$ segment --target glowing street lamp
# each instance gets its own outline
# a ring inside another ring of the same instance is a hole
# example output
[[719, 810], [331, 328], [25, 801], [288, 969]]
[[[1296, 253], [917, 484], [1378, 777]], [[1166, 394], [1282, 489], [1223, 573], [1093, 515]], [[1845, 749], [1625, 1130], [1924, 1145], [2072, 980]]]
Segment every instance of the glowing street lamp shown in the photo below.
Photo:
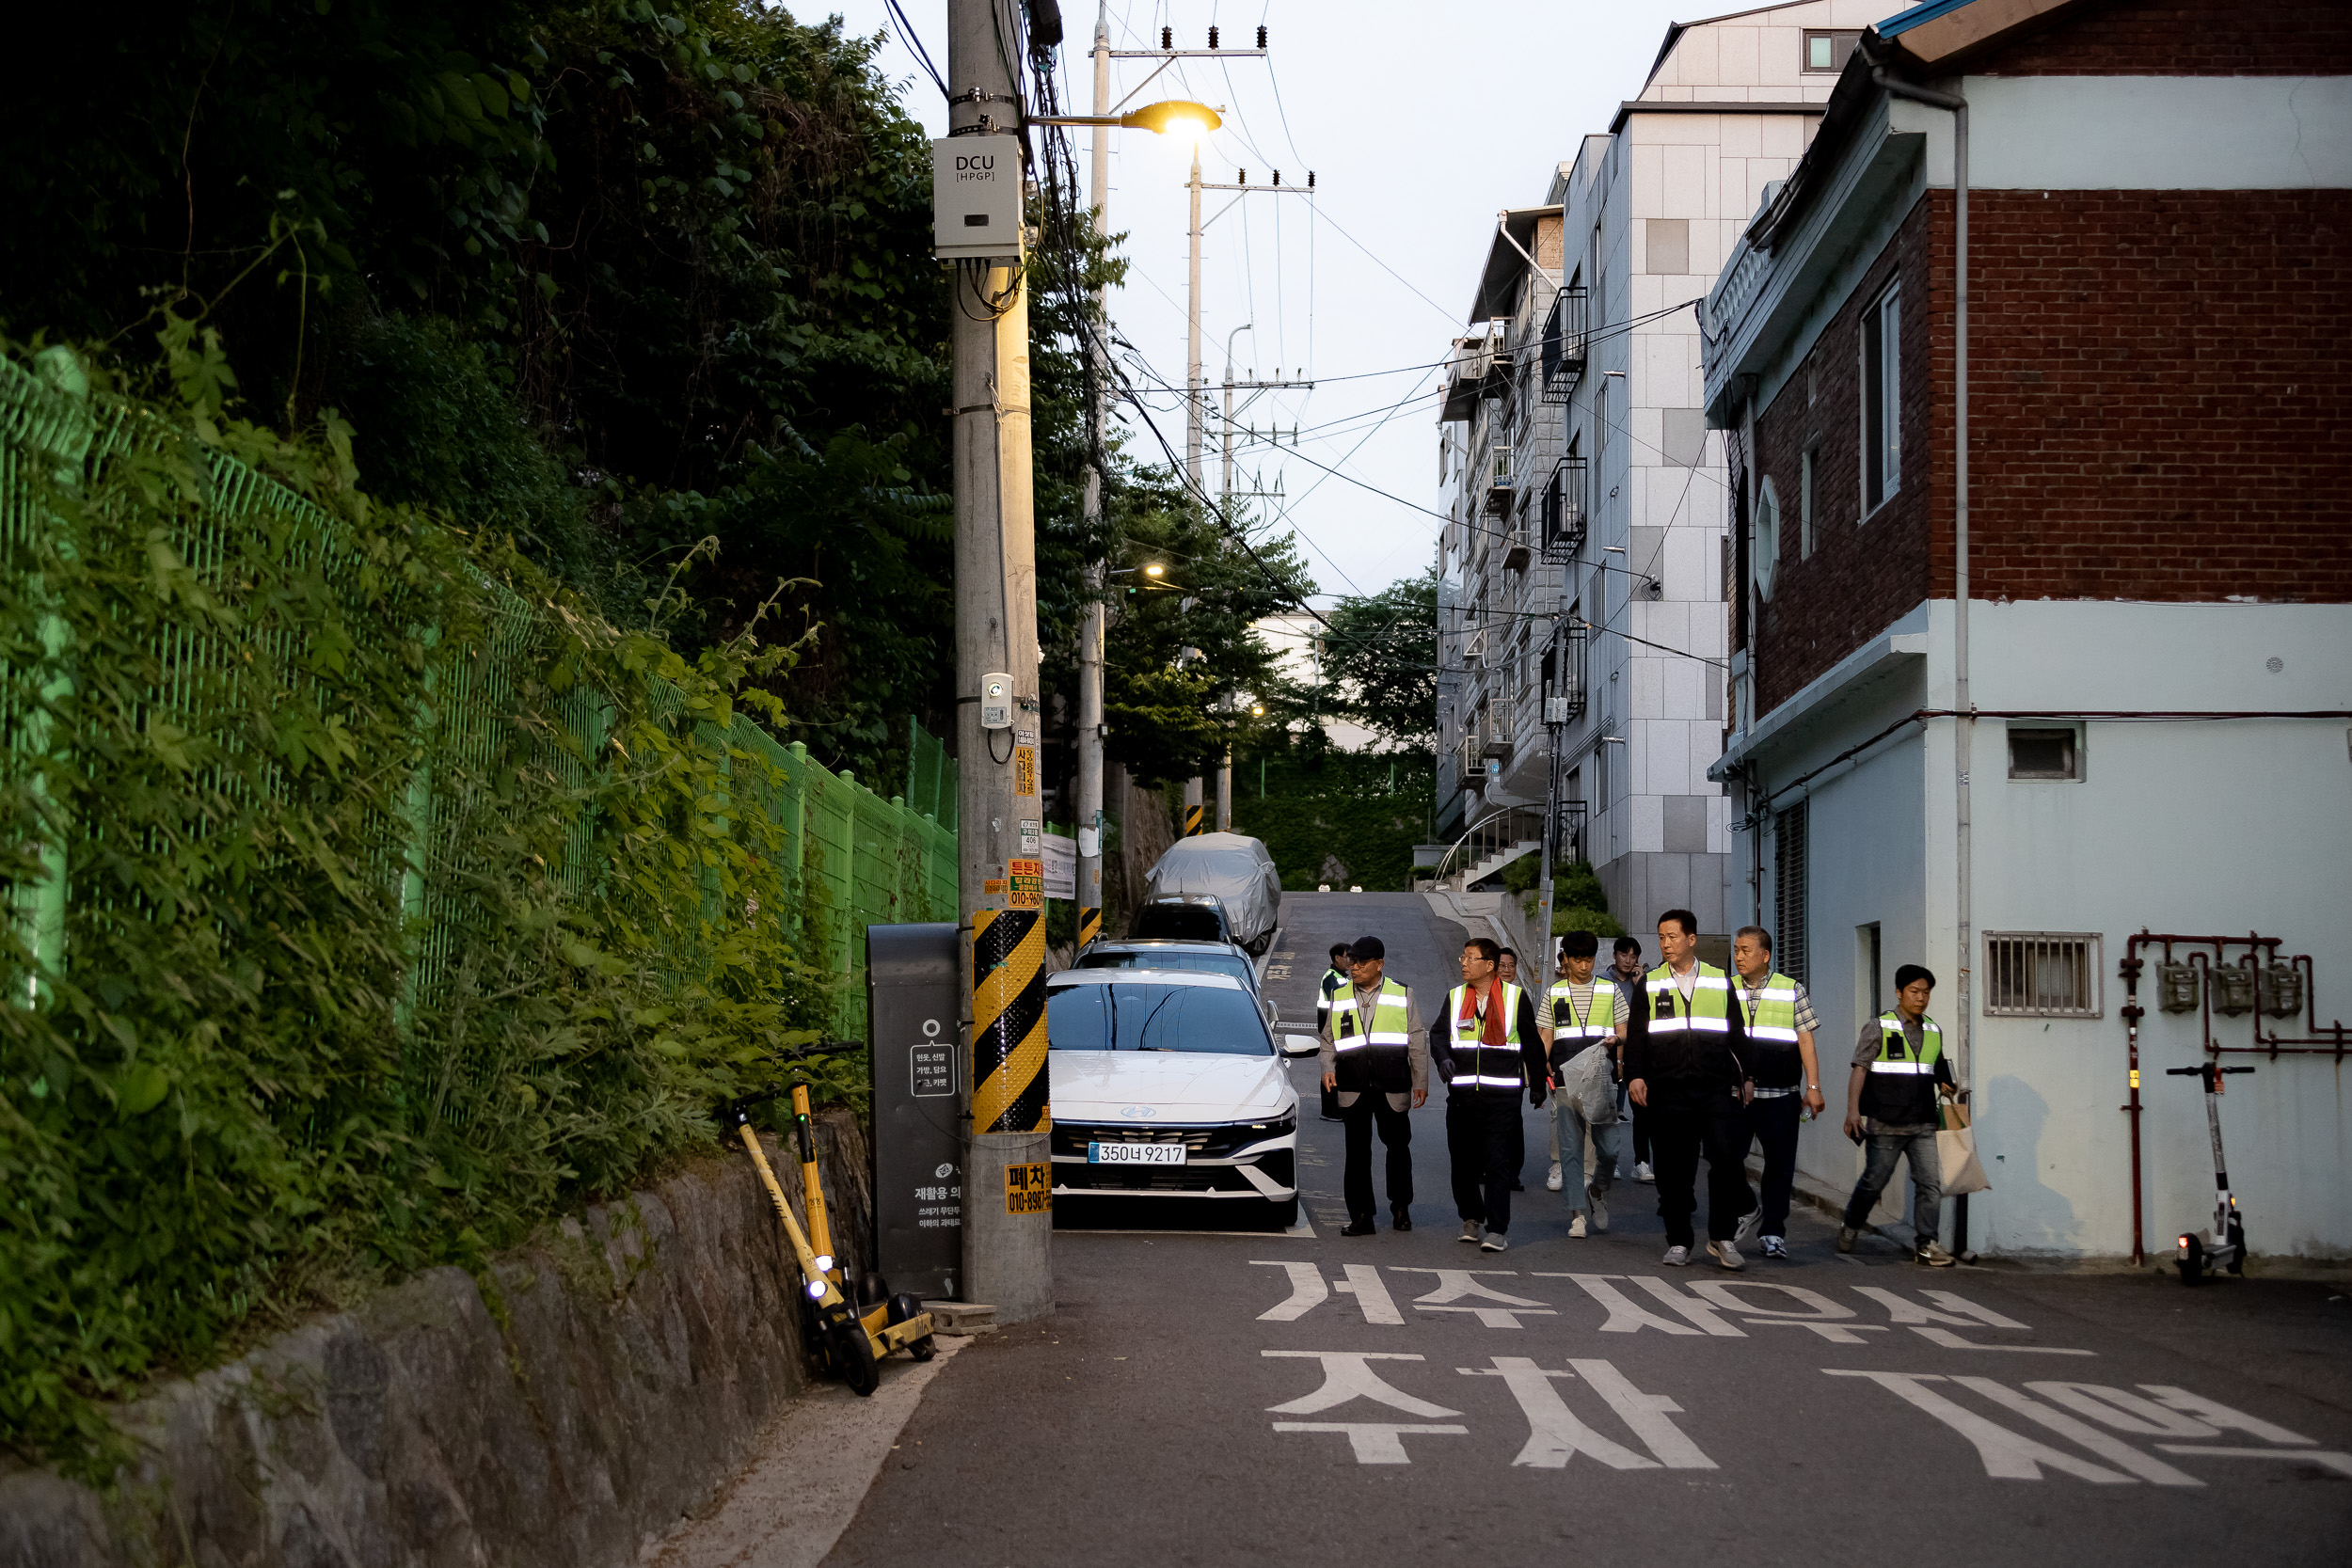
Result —
[[1146, 130], [1160, 135], [1174, 133], [1199, 136], [1221, 129], [1221, 116], [1207, 105], [1186, 101], [1165, 101], [1139, 107], [1123, 115], [1088, 116], [1028, 117], [1028, 123], [1073, 126], [1107, 126]]

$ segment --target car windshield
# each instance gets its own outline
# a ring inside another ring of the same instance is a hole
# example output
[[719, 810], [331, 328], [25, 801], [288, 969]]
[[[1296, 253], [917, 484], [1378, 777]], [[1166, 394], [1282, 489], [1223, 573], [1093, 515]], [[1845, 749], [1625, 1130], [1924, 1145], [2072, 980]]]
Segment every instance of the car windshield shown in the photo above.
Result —
[[1273, 1047], [1255, 1003], [1247, 992], [1226, 987], [1142, 982], [1068, 985], [1048, 991], [1048, 1048], [1057, 1051], [1155, 1051], [1269, 1055]]
[[1079, 968], [1144, 968], [1224, 974], [1248, 984], [1254, 979], [1248, 961], [1236, 953], [1208, 951], [1153, 950], [1146, 951], [1093, 951], [1080, 957]]

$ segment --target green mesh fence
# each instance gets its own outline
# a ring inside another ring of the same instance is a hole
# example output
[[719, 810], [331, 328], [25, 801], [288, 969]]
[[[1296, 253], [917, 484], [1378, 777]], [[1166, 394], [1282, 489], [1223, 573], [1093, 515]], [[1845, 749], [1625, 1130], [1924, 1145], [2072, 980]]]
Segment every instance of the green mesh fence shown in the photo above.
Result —
[[[957, 901], [956, 768], [938, 741], [913, 723], [908, 795], [889, 799], [809, 759], [802, 744], [785, 745], [740, 710], [726, 729], [729, 745], [770, 762], [776, 778], [742, 781], [735, 793], [781, 831], [780, 868], [794, 894], [803, 963], [853, 983], [836, 988], [835, 1029], [860, 1038], [866, 1028], [863, 927], [867, 924], [954, 920]], [[509, 594], [474, 658], [454, 662], [443, 689], [428, 691], [417, 732], [430, 738], [405, 804], [405, 861], [375, 868], [423, 929], [410, 958], [409, 994], [428, 997], [442, 984], [466, 939], [458, 911], [437, 907], [421, 874], [430, 842], [457, 809], [441, 785], [443, 774], [479, 773], [507, 747], [516, 681], [533, 669], [547, 637], [542, 610]], [[50, 380], [0, 354], [0, 572], [22, 577], [26, 568], [19, 542], [43, 524], [29, 475], [92, 473], [141, 428], [122, 408], [77, 392], [69, 361], [57, 360]], [[259, 509], [295, 518], [305, 548], [330, 584], [340, 569], [335, 521], [323, 511], [232, 459], [214, 458], [207, 505], [173, 546], [199, 575], [221, 561], [223, 542]], [[11, 889], [12, 913], [39, 963], [71, 961], [56, 946], [59, 911], [74, 893], [70, 868], [53, 862], [44, 884]], [[575, 689], [556, 705], [579, 751], [546, 746], [543, 761], [578, 784], [581, 757], [604, 754], [607, 706], [594, 690]], [[223, 654], [199, 632], [186, 632], [162, 652], [168, 686], [219, 673]], [[0, 712], [0, 729], [10, 747], [38, 750], [72, 744], [13, 713]], [[173, 706], [173, 690], [157, 692], [158, 710]], [[583, 876], [582, 856], [573, 855], [567, 875]]]

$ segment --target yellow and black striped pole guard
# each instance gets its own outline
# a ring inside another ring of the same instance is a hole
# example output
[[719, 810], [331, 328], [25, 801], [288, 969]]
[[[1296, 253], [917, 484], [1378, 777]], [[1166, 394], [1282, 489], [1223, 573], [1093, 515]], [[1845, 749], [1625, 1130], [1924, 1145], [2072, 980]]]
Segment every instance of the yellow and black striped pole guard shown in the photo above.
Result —
[[1099, 939], [1101, 935], [1103, 911], [1098, 907], [1082, 907], [1079, 912], [1077, 942], [1081, 948]]
[[973, 972], [974, 1022], [972, 1064], [972, 1126], [975, 1133], [1040, 1132], [1050, 1129], [1044, 971], [1045, 943], [1042, 912], [1029, 910], [980, 910], [974, 912]]
[[1204, 806], [1198, 802], [1184, 806], [1185, 819], [1184, 837], [1199, 836], [1203, 832]]

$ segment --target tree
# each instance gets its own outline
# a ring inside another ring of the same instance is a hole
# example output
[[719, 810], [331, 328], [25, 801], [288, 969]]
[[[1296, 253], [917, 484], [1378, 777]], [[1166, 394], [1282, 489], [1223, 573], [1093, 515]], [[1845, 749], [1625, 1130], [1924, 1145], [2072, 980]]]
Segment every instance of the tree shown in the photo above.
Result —
[[1436, 665], [1437, 578], [1434, 568], [1417, 577], [1401, 579], [1375, 595], [1344, 597], [1326, 615], [1330, 627], [1324, 639], [1324, 667], [1337, 695], [1324, 708], [1353, 720], [1400, 746], [1417, 750], [1434, 746], [1437, 690]]

